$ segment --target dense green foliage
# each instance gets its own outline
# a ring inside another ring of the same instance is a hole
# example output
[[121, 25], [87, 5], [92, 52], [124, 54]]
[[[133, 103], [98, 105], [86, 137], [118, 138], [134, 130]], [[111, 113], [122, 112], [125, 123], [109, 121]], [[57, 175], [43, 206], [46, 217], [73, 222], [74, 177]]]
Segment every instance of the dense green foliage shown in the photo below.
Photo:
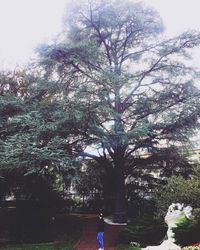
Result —
[[165, 226], [164, 221], [158, 220], [157, 220], [151, 216], [147, 215], [132, 220], [120, 234], [118, 240], [121, 243], [125, 244], [129, 244], [132, 242], [136, 242], [142, 246], [151, 245], [158, 245], [163, 239], [166, 233], [167, 229], [166, 224]]
[[198, 209], [194, 209], [192, 213], [193, 215], [192, 219], [188, 220], [185, 220], [178, 224], [178, 227], [173, 230], [175, 234], [175, 238], [177, 243], [182, 246], [186, 246], [194, 244], [198, 242], [200, 242], [200, 233], [199, 235], [200, 229], [200, 208], [196, 208]]
[[200, 165], [198, 164], [194, 170], [193, 174], [187, 179], [185, 179], [181, 176], [173, 176], [167, 180], [167, 185], [164, 186], [158, 190], [155, 199], [157, 207], [157, 215], [161, 216], [165, 215], [168, 208], [172, 203], [183, 203], [186, 205], [190, 205], [194, 208], [199, 208], [200, 206]]

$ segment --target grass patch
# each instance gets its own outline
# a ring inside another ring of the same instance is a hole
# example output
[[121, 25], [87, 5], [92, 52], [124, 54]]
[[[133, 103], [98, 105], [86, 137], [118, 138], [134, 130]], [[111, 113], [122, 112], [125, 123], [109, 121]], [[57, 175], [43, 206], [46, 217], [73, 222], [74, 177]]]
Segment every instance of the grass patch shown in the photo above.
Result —
[[117, 246], [117, 250], [141, 250], [141, 248], [137, 247], [132, 247], [129, 245], [124, 244], [120, 244], [118, 245]]
[[70, 241], [65, 242], [67, 243], [61, 242], [63, 243], [56, 243], [32, 244], [28, 244], [12, 245], [1, 247], [0, 248], [0, 249], [11, 250], [25, 250], [23, 249], [30, 250], [63, 250], [72, 250], [76, 243], [76, 241], [72, 240]]

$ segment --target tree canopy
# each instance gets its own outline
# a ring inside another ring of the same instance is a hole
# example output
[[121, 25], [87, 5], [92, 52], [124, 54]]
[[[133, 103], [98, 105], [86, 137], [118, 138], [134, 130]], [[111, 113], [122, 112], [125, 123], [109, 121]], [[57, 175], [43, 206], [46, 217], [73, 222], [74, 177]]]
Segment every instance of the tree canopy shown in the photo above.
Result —
[[140, 165], [136, 153], [150, 153], [146, 161], [163, 151], [187, 141], [194, 128], [197, 128], [200, 108], [199, 97], [199, 90], [194, 83], [198, 84], [198, 72], [192, 67], [187, 62], [191, 49], [199, 45], [200, 35], [197, 31], [188, 31], [174, 38], [164, 39], [162, 35], [163, 25], [158, 13], [154, 10], [136, 2], [102, 1], [98, 2], [92, 1], [87, 4], [73, 4], [71, 13], [65, 18], [66, 31], [64, 35], [65, 39], [59, 43], [50, 46], [46, 45], [40, 47], [40, 63], [46, 69], [46, 78], [58, 77], [62, 86], [63, 94], [68, 95], [70, 103], [76, 103], [80, 108], [80, 121], [86, 112], [90, 115], [90, 119], [82, 121], [87, 123], [84, 138], [87, 145], [96, 145], [99, 154], [92, 154], [84, 149], [80, 155], [96, 159], [107, 172], [111, 172], [114, 177], [112, 181], [116, 195], [116, 221], [125, 220], [119, 218], [124, 212], [126, 204], [123, 197], [125, 197], [124, 180], [130, 174]]

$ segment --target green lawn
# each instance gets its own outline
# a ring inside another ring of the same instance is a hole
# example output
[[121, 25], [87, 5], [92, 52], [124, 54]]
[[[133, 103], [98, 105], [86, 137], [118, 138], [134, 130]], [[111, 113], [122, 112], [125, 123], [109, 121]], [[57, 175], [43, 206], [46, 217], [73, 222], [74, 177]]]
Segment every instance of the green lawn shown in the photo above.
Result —
[[0, 249], [11, 250], [45, 250], [72, 250], [75, 245], [77, 241], [76, 240], [73, 240], [69, 241], [61, 243], [56, 243], [34, 244], [25, 244], [15, 245], [11, 245], [0, 247]]

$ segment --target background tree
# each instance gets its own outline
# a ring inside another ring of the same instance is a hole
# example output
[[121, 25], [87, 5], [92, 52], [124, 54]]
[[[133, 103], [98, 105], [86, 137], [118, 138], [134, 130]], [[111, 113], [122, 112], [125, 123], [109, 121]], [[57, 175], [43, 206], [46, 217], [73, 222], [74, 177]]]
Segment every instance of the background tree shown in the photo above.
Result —
[[[69, 187], [76, 171], [76, 168], [80, 165], [78, 159], [73, 158], [78, 154], [72, 153], [78, 151], [81, 134], [79, 131], [80, 124], [79, 122], [78, 109], [69, 105], [66, 99], [61, 99], [58, 95], [54, 95], [56, 87], [55, 81], [45, 81], [40, 71], [28, 70], [9, 72], [1, 72], [0, 76], [0, 85], [2, 89], [0, 97], [0, 181], [0, 200], [5, 206], [9, 203], [5, 201], [6, 195], [12, 195], [17, 200], [11, 202], [15, 208], [12, 219], [12, 226], [8, 227], [7, 232], [13, 240], [18, 242], [27, 241], [49, 240], [49, 226], [53, 224], [51, 218], [61, 212], [61, 208], [71, 204], [64, 202], [60, 183], [58, 182], [63, 176], [65, 186]], [[9, 211], [4, 215], [10, 217]]]
[[[7, 178], [1, 178], [1, 184], [4, 188], [5, 192], [1, 194], [2, 198], [9, 193], [9, 187], [12, 188], [13, 178], [10, 176], [14, 176], [19, 179], [17, 176], [30, 175], [34, 178], [38, 177], [42, 175], [46, 178], [52, 176], [52, 172], [56, 175], [64, 176], [66, 186], [69, 186], [79, 164], [78, 160], [75, 161], [73, 154], [74, 149], [78, 151], [81, 135], [79, 131], [78, 117], [76, 107], [68, 106], [67, 100], [58, 98], [60, 96], [53, 95], [56, 85], [53, 81], [49, 82], [44, 81], [40, 72], [26, 70], [11, 72], [1, 72], [0, 77], [1, 92], [0, 99], [0, 117], [1, 121], [0, 126], [0, 175]], [[76, 111], [69, 113], [74, 109]], [[51, 180], [49, 183], [52, 186]], [[26, 179], [19, 177], [23, 180]]]
[[[93, 154], [83, 148], [81, 155], [96, 160], [107, 173], [112, 173], [112, 182], [113, 192], [116, 196], [115, 211], [115, 221], [122, 222], [126, 221], [126, 209], [127, 211], [125, 180], [128, 175], [139, 166], [135, 157], [136, 153], [149, 152], [149, 160], [166, 147], [167, 149], [186, 142], [195, 127], [197, 128], [200, 108], [199, 101], [199, 91], [193, 83], [197, 81], [198, 74], [192, 67], [188, 66], [185, 59], [188, 58], [191, 49], [199, 45], [200, 35], [194, 31], [184, 33], [174, 38], [164, 39], [160, 36], [163, 30], [162, 22], [156, 11], [139, 3], [113, 1], [109, 2], [103, 1], [97, 3], [91, 1], [88, 5], [84, 3], [73, 5], [71, 13], [66, 17], [66, 39], [59, 43], [52, 45], [44, 45], [39, 48], [40, 60], [46, 71], [46, 78], [51, 79], [56, 77], [60, 80], [59, 84], [62, 88], [63, 97], [68, 94], [70, 104], [79, 106], [80, 122], [86, 111], [89, 116], [87, 128], [84, 132], [86, 145], [95, 146], [99, 149], [99, 154]], [[131, 158], [131, 162], [127, 159]]]
[[165, 215], [168, 208], [171, 203], [184, 203], [185, 205], [189, 205], [193, 207], [194, 208], [199, 208], [200, 206], [200, 165], [198, 162], [189, 178], [184, 178], [181, 176], [172, 176], [167, 180], [167, 184], [157, 189], [156, 195], [154, 197], [156, 202], [158, 214], [158, 216], [163, 216]]

